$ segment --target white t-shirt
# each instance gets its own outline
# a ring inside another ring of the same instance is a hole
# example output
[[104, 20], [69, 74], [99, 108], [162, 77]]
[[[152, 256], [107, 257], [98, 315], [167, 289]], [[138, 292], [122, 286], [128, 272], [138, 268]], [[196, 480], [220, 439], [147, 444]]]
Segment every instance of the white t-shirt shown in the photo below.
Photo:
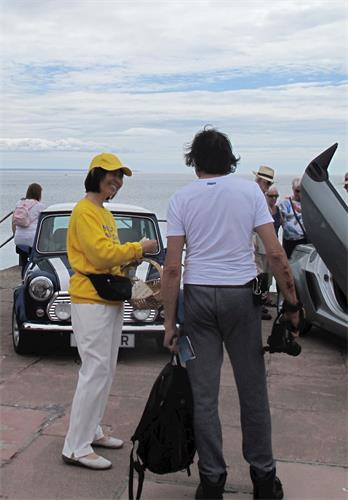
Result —
[[239, 285], [244, 284], [251, 280], [257, 275], [252, 238], [254, 228], [267, 223], [273, 223], [273, 219], [270, 213], [264, 196], [258, 185], [254, 181], [250, 181], [231, 175], [196, 180], [179, 190], [170, 198], [167, 216], [167, 236], [185, 236], [186, 242], [186, 249], [184, 273], [183, 280], [185, 284], [210, 285]]
[[[15, 245], [26, 245], [32, 248], [33, 244], [39, 215], [44, 208], [44, 204], [35, 200], [29, 200], [32, 201], [36, 201], [36, 203], [29, 209], [29, 213], [31, 222], [29, 226], [26, 227], [16, 226], [14, 239]], [[16, 206], [22, 201], [21, 199]]]

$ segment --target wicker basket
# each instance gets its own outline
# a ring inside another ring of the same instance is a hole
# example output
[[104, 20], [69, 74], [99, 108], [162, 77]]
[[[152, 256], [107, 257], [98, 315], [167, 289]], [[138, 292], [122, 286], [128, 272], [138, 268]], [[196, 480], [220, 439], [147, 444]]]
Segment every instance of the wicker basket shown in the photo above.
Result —
[[161, 280], [163, 272], [162, 267], [155, 261], [151, 259], [144, 258], [141, 262], [147, 262], [157, 269], [160, 277], [154, 280], [144, 281], [136, 278], [133, 280], [132, 297], [128, 301], [134, 309], [158, 309], [162, 306], [161, 287]]

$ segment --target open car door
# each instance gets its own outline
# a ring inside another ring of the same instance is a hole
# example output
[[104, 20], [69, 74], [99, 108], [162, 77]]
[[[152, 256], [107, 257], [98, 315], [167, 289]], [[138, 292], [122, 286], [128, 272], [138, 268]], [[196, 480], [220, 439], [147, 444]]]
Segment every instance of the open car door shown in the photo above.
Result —
[[341, 290], [347, 298], [348, 292], [348, 209], [347, 205], [330, 181], [328, 174], [328, 167], [337, 148], [338, 144], [336, 143], [316, 157], [307, 167], [301, 181], [301, 195], [302, 213], [304, 224], [308, 238], [313, 244]]

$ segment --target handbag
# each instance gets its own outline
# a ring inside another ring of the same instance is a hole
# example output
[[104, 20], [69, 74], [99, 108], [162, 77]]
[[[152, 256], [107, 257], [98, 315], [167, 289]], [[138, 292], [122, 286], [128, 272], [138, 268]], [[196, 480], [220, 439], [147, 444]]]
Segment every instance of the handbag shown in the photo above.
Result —
[[147, 262], [158, 271], [158, 277], [144, 281], [135, 277], [133, 281], [132, 296], [128, 303], [135, 309], [159, 309], [163, 304], [161, 292], [161, 282], [163, 271], [161, 266], [155, 261], [144, 257], [141, 262]]
[[90, 279], [99, 296], [104, 299], [112, 301], [122, 301], [130, 299], [132, 295], [132, 284], [131, 280], [127, 277], [109, 274], [87, 274], [86, 276]]

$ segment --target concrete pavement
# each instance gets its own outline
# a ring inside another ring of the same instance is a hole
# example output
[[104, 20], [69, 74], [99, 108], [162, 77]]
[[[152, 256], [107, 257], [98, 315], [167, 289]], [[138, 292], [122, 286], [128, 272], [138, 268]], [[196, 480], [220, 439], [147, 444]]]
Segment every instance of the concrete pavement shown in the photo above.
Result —
[[[0, 272], [1, 366], [1, 483], [0, 498], [13, 500], [56, 499], [127, 499], [127, 488], [130, 445], [129, 440], [139, 420], [155, 377], [168, 359], [168, 354], [158, 352], [153, 341], [143, 340], [135, 350], [122, 350], [104, 421], [104, 429], [125, 440], [126, 444], [122, 451], [103, 450], [103, 455], [113, 461], [113, 468], [108, 471], [97, 472], [65, 465], [61, 462], [61, 451], [79, 367], [75, 354], [70, 352], [42, 353], [36, 356], [17, 356], [12, 349], [11, 326], [12, 289], [20, 279], [18, 267]], [[285, 498], [289, 500], [348, 500], [347, 453], [347, 360], [344, 342], [320, 331], [315, 331], [300, 340], [303, 351], [297, 359], [283, 354], [266, 355], [266, 359], [273, 426], [273, 444], [278, 473], [284, 485]], [[223, 368], [220, 398], [220, 408], [224, 437], [224, 448], [228, 471], [225, 499], [246, 500], [252, 498], [248, 467], [242, 457], [238, 399], [231, 369], [226, 358]], [[147, 473], [142, 499], [193, 499], [198, 479], [196, 462], [190, 478], [183, 472], [162, 476]], [[271, 321], [263, 321], [264, 337], [270, 333]]]

